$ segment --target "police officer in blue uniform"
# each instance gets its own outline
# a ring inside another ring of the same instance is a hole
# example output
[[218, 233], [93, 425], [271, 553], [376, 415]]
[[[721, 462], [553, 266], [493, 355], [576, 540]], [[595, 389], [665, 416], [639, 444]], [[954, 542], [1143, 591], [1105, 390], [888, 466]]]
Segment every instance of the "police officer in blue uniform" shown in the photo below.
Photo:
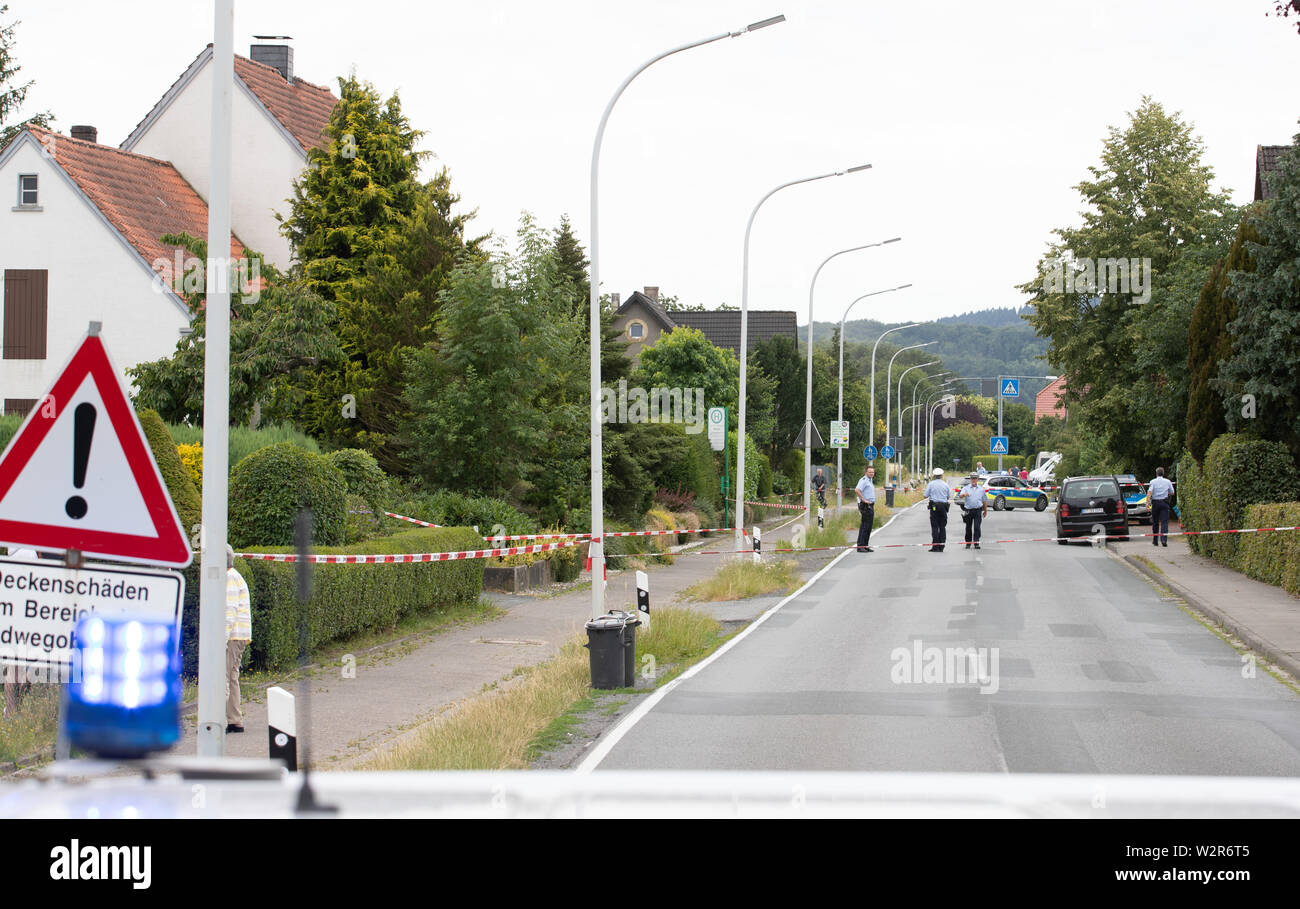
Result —
[[963, 520], [965, 524], [964, 545], [968, 550], [973, 543], [975, 549], [980, 549], [981, 527], [982, 519], [987, 513], [986, 488], [978, 482], [979, 476], [973, 471], [968, 478], [967, 484], [956, 494], [963, 507]]
[[1165, 477], [1164, 467], [1157, 467], [1156, 476], [1150, 483], [1148, 489], [1151, 503], [1153, 544], [1167, 546], [1168, 523], [1174, 496], [1174, 484]]
[[869, 461], [863, 475], [854, 492], [858, 499], [858, 507], [860, 515], [860, 525], [857, 541], [857, 551], [870, 553], [874, 551], [868, 546], [874, 521], [874, 506], [876, 499], [874, 483], [874, 467]]
[[950, 503], [950, 491], [943, 478], [944, 472], [941, 467], [933, 470], [933, 478], [924, 491], [930, 518], [932, 541], [930, 552], [942, 552], [944, 548]]

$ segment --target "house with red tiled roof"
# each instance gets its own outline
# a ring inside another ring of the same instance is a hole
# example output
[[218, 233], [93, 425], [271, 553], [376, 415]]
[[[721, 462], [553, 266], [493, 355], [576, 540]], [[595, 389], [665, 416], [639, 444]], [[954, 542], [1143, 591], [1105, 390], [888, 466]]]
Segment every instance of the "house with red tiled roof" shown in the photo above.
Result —
[[1063, 399], [1066, 388], [1066, 379], [1064, 375], [1054, 380], [1040, 391], [1035, 398], [1035, 408], [1034, 419], [1035, 423], [1046, 417], [1056, 417], [1062, 420], [1067, 420], [1067, 409]]
[[[170, 162], [98, 144], [92, 127], [73, 127], [79, 137], [65, 136], [37, 126], [23, 130], [0, 154], [0, 186], [12, 187], [14, 205], [0, 208], [0, 269], [3, 273], [3, 320], [0, 329], [0, 401], [5, 413], [26, 413], [51, 383], [93, 320], [102, 324], [101, 334], [120, 369], [169, 355], [190, 324], [190, 309], [168, 281], [158, 278], [167, 266], [189, 254], [160, 240], [170, 234], [206, 235], [208, 212], [204, 200]], [[230, 246], [233, 257], [242, 255], [243, 245], [232, 235]]]
[[[233, 156], [231, 214], [233, 231], [275, 266], [287, 270], [291, 259], [291, 245], [281, 234], [277, 214], [286, 216], [293, 183], [306, 167], [308, 150], [325, 144], [323, 133], [337, 99], [329, 89], [293, 75], [293, 48], [282, 44], [253, 44], [248, 58], [236, 55], [234, 61], [236, 90], [233, 99]], [[212, 48], [210, 44], [195, 58], [121, 145], [121, 149], [169, 161], [203, 198], [207, 199], [210, 143]]]

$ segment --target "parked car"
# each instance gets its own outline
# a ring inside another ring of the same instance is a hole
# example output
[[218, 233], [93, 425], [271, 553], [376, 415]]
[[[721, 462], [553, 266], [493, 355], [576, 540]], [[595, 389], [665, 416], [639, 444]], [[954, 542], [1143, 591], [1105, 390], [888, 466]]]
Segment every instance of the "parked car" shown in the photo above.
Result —
[[1033, 507], [1036, 511], [1041, 512], [1047, 509], [1049, 502], [1047, 494], [1017, 477], [1007, 476], [994, 476], [988, 478], [987, 493], [992, 508], [997, 511], [1005, 510], [1010, 511], [1017, 507]]
[[1066, 478], [1061, 485], [1056, 521], [1058, 542], [1064, 545], [1069, 537], [1088, 537], [1101, 531], [1108, 537], [1127, 538], [1129, 534], [1127, 511], [1119, 480], [1113, 475]]
[[1152, 524], [1152, 517], [1148, 490], [1145, 485], [1138, 481], [1135, 475], [1118, 475], [1117, 478], [1120, 483], [1122, 493], [1125, 499], [1127, 516], [1129, 521], [1135, 521], [1141, 524]]

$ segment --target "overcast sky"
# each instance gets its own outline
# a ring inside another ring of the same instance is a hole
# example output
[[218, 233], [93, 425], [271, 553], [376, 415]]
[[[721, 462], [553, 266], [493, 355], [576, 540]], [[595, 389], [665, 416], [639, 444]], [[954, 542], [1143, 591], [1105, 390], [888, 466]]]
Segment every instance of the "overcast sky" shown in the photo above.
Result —
[[[330, 86], [352, 68], [386, 95], [398, 90], [403, 107], [469, 207], [478, 208], [475, 230], [511, 236], [524, 209], [551, 226], [566, 212], [585, 246], [589, 244], [588, 185], [592, 138], [604, 104], [630, 70], [658, 52], [783, 12], [787, 23], [669, 57], [639, 76], [617, 105], [605, 137], [601, 177], [602, 288], [625, 295], [646, 285], [710, 307], [740, 301], [743, 227], [755, 202], [776, 184], [869, 161], [873, 170], [782, 191], [763, 207], [753, 231], [750, 303], [756, 309], [795, 309], [806, 323], [809, 281], [820, 260], [841, 249], [900, 235], [899, 245], [840, 256], [823, 270], [816, 292], [816, 318], [837, 321], [850, 299], [871, 290], [912, 281], [915, 288], [859, 304], [854, 313], [892, 322], [1024, 302], [1012, 285], [1030, 278], [1052, 228], [1076, 222], [1081, 200], [1072, 188], [1098, 160], [1107, 126], [1123, 126], [1144, 93], [1193, 122], [1218, 181], [1240, 203], [1252, 198], [1256, 144], [1288, 144], [1297, 129], [1300, 44], [1294, 21], [1267, 17], [1274, 0], [1099, 0], [1060, 2], [701, 0], [622, 2], [462, 2], [236, 0], [235, 52], [246, 55], [254, 34], [292, 35], [297, 75]], [[52, 109], [60, 132], [79, 122], [98, 126], [101, 142], [119, 144], [212, 37], [211, 3], [191, 0], [8, 0], [24, 77], [37, 80], [25, 110]]]

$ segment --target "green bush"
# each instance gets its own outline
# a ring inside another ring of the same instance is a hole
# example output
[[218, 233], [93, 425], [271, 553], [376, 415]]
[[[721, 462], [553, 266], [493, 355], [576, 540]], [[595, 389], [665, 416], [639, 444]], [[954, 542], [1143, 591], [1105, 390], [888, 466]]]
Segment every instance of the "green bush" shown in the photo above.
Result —
[[500, 524], [507, 535], [534, 533], [540, 530], [537, 521], [502, 500], [483, 496], [472, 496], [450, 490], [439, 490], [435, 492], [411, 492], [399, 497], [392, 510], [396, 513], [445, 526], [478, 526], [483, 537], [492, 536], [495, 525]]
[[747, 472], [753, 468], [757, 472], [758, 480], [758, 488], [757, 493], [759, 499], [768, 498], [773, 495], [773, 473], [769, 462], [766, 456], [760, 453], [752, 468], [747, 455], [746, 464]]
[[[277, 424], [254, 429], [242, 425], [230, 427], [228, 431], [228, 465], [232, 468], [250, 454], [258, 450], [278, 443], [287, 442], [315, 454], [320, 454], [319, 442], [289, 425]], [[203, 440], [203, 428], [182, 424], [168, 424], [169, 429], [177, 444], [201, 444]]]
[[[1294, 595], [1300, 595], [1300, 531], [1279, 531], [1242, 535], [1238, 537], [1240, 570], [1249, 576], [1284, 589]], [[1249, 505], [1245, 510], [1245, 522], [1249, 527], [1300, 526], [1300, 501]]]
[[190, 537], [202, 520], [202, 505], [200, 493], [179, 455], [175, 442], [159, 414], [151, 409], [143, 409], [137, 415], [169, 494], [174, 504], [185, 536]]
[[[311, 594], [306, 606], [309, 651], [362, 632], [392, 628], [404, 616], [442, 609], [455, 604], [476, 600], [481, 593], [484, 562], [481, 558], [441, 562], [342, 565], [319, 564], [312, 567]], [[253, 639], [250, 648], [254, 668], [283, 669], [297, 663], [302, 610], [296, 596], [296, 564], [249, 560], [247, 578], [252, 592]], [[312, 547], [319, 554], [374, 554], [460, 551], [482, 548], [481, 536], [466, 527], [449, 528], [419, 528], [345, 547]], [[287, 547], [258, 549], [264, 552], [289, 552]]]
[[25, 418], [25, 415], [10, 415], [0, 416], [0, 452], [7, 446], [14, 436]]
[[[1300, 497], [1300, 474], [1288, 449], [1283, 443], [1252, 439], [1234, 433], [1225, 433], [1214, 440], [1207, 450], [1199, 475], [1193, 472], [1190, 484], [1180, 475], [1175, 497], [1185, 524], [1190, 520], [1195, 530], [1242, 528], [1249, 505], [1290, 501]], [[1197, 538], [1196, 550], [1234, 568], [1240, 568], [1241, 535], [1215, 535]], [[1190, 494], [1190, 500], [1185, 502], [1183, 497]]]
[[297, 515], [302, 508], [311, 508], [313, 516], [312, 543], [326, 546], [340, 544], [345, 537], [347, 513], [347, 487], [342, 473], [323, 457], [286, 441], [259, 450], [240, 461], [232, 472], [230, 484], [229, 535], [233, 547], [244, 549], [253, 546], [287, 546], [293, 544]]
[[[1176, 484], [1175, 493], [1182, 528], [1189, 531], [1209, 529], [1206, 516], [1206, 492], [1203, 472], [1196, 460], [1190, 453], [1185, 451], [1176, 466], [1173, 479]], [[1205, 555], [1204, 541], [1210, 539], [1197, 536], [1187, 536], [1187, 541], [1191, 551]]]

